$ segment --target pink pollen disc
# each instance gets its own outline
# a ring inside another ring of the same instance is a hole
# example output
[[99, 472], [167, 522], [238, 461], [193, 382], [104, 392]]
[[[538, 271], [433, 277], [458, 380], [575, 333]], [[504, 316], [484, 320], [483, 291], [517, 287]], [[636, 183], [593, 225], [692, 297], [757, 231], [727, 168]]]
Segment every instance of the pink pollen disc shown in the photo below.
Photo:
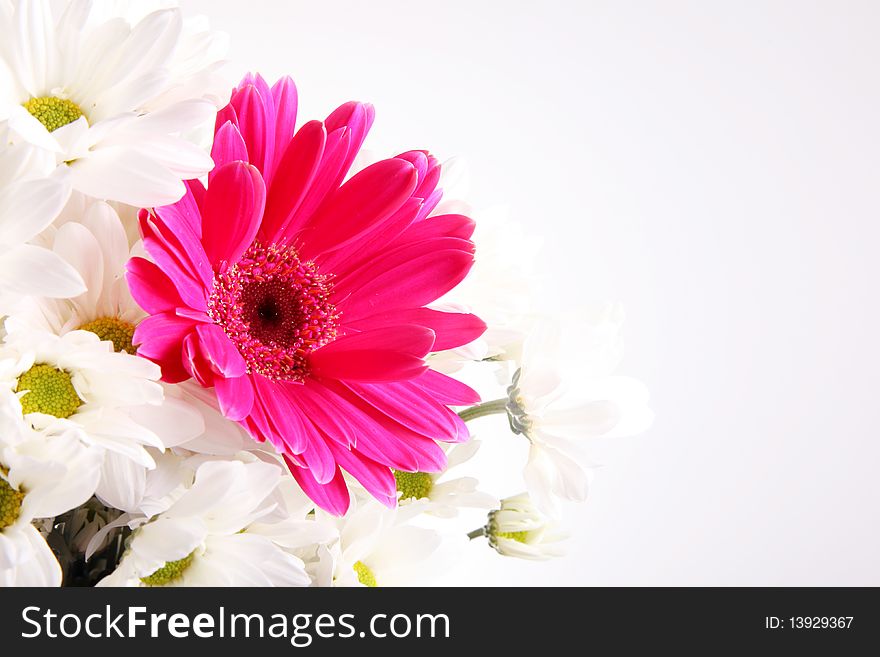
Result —
[[302, 262], [292, 247], [273, 244], [266, 246], [255, 241], [239, 261], [214, 277], [214, 286], [208, 302], [208, 316], [222, 328], [246, 361], [248, 374], [256, 373], [273, 380], [301, 381], [308, 375], [307, 354], [333, 341], [337, 335], [339, 315], [330, 300], [331, 277], [320, 274], [314, 262]]

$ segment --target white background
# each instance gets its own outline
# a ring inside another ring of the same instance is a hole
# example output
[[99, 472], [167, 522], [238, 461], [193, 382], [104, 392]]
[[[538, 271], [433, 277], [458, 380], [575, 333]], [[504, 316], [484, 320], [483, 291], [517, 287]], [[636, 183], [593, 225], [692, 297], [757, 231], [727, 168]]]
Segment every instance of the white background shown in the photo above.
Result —
[[647, 435], [619, 441], [606, 455], [587, 504], [567, 508], [573, 535], [569, 558], [541, 564], [502, 559], [475, 541], [445, 583], [632, 585], [880, 585], [878, 510], [880, 453], [879, 297], [878, 158], [880, 151], [880, 2], [642, 2], [419, 0], [345, 1], [185, 0], [186, 12], [209, 14], [213, 26], [231, 34], [233, 63], [260, 70], [269, 79], [290, 72], [300, 89], [300, 118], [321, 118], [346, 99], [374, 102], [378, 113], [368, 145], [390, 154], [412, 148], [429, 148], [439, 156], [466, 155], [471, 169], [471, 199], [477, 206], [507, 203], [513, 218], [543, 237], [547, 308], [564, 308], [595, 299], [621, 300], [627, 309], [625, 372], [649, 384], [657, 419]]

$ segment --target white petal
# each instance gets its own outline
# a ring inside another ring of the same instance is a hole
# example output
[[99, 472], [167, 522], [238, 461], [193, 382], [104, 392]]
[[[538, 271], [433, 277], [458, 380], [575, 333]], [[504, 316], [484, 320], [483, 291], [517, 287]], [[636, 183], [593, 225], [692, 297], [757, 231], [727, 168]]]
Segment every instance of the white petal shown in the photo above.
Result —
[[204, 418], [197, 409], [182, 400], [171, 397], [166, 397], [159, 406], [142, 405], [131, 409], [130, 414], [135, 421], [160, 436], [166, 448], [174, 447], [186, 443], [194, 438], [203, 434], [205, 430]]
[[102, 291], [102, 283], [104, 275], [104, 264], [102, 254], [95, 236], [84, 225], [69, 221], [58, 229], [54, 242], [54, 251], [67, 262], [77, 270], [85, 283], [87, 289], [80, 301], [86, 308], [95, 308]]
[[65, 204], [70, 193], [69, 187], [57, 177], [22, 182], [12, 186], [4, 193], [0, 192], [0, 232], [0, 242], [11, 245], [28, 241], [48, 226], [58, 215]]
[[37, 530], [29, 524], [16, 531], [15, 541], [19, 544], [20, 559], [18, 565], [0, 572], [0, 583], [6, 586], [25, 587], [53, 587], [60, 586], [62, 578], [61, 568], [51, 550]]
[[21, 244], [0, 253], [0, 285], [8, 290], [21, 294], [30, 294], [55, 298], [67, 298], [79, 295], [87, 290], [79, 273], [59, 256], [47, 249], [27, 244]]
[[409, 526], [400, 526], [391, 528], [384, 537], [380, 546], [363, 561], [373, 572], [379, 586], [395, 586], [407, 584], [420, 568], [424, 568], [424, 561], [437, 550], [441, 542], [439, 534], [431, 530]]
[[539, 414], [549, 405], [560, 399], [565, 392], [565, 386], [561, 376], [555, 367], [548, 360], [540, 360], [535, 358], [527, 365], [523, 365], [517, 385], [526, 410], [530, 414]]
[[138, 529], [130, 545], [130, 555], [125, 559], [131, 559], [135, 570], [141, 577], [151, 574], [168, 562], [184, 559], [204, 542], [206, 535], [204, 527], [197, 519], [178, 520], [180, 519], [160, 518], [145, 524]]
[[10, 111], [8, 122], [9, 129], [15, 133], [27, 142], [46, 151], [58, 153], [62, 150], [56, 138], [48, 132], [45, 126], [25, 109], [19, 105], [15, 105]]
[[146, 484], [146, 468], [117, 453], [109, 452], [105, 456], [99, 484], [95, 494], [106, 504], [120, 510], [132, 512], [137, 510], [142, 500]]
[[481, 446], [481, 441], [473, 439], [464, 443], [460, 443], [453, 446], [448, 452], [447, 467], [447, 471], [466, 462], [474, 456]]
[[71, 165], [73, 187], [87, 195], [114, 200], [138, 207], [149, 207], [173, 204], [183, 196], [185, 188], [180, 179], [165, 167], [154, 160], [129, 148], [115, 146], [98, 149], [88, 157], [78, 160]]
[[222, 537], [212, 536], [206, 542], [206, 550], [200, 561], [210, 561], [222, 564], [231, 586], [308, 586], [310, 581], [300, 560], [277, 547], [263, 537], [245, 533]]

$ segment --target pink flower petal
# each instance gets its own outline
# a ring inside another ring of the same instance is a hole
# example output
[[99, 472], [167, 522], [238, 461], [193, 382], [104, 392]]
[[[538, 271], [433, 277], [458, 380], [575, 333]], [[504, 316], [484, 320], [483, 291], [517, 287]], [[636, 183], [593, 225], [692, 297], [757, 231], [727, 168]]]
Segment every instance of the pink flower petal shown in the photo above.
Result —
[[192, 218], [191, 228], [194, 234], [201, 238], [201, 210], [206, 192], [205, 188], [201, 181], [197, 179], [183, 181], [187, 189], [187, 193], [181, 201], [185, 199], [190, 200], [193, 202], [184, 213], [188, 216]]
[[327, 139], [322, 160], [308, 194], [289, 223], [288, 228], [291, 233], [285, 236], [285, 241], [290, 241], [294, 233], [306, 224], [319, 210], [332, 194], [342, 183], [354, 160], [373, 121], [375, 113], [371, 105], [349, 101], [330, 114], [324, 124], [327, 134]]
[[338, 382], [324, 381], [317, 391], [326, 390], [325, 396], [328, 406], [340, 409], [339, 417], [344, 417], [346, 421], [354, 427], [356, 441], [352, 447], [370, 459], [396, 469], [408, 471], [436, 471], [445, 467], [446, 459], [445, 454], [435, 441], [409, 429], [383, 413], [363, 399], [349, 388]]
[[405, 326], [387, 328], [343, 337], [309, 355], [309, 368], [316, 377], [372, 382], [403, 380], [417, 376], [426, 370], [423, 359], [433, 344], [433, 332], [423, 327]]
[[313, 121], [304, 125], [296, 134], [279, 160], [275, 178], [269, 189], [265, 214], [259, 232], [261, 239], [268, 242], [282, 241], [279, 236], [291, 220], [309, 191], [310, 186], [322, 158], [326, 137], [324, 125], [317, 121]]
[[235, 109], [231, 104], [227, 104], [226, 106], [219, 110], [215, 122], [215, 132], [220, 129], [223, 124], [227, 122], [230, 122], [237, 127], [239, 127], [238, 117]]
[[357, 480], [372, 495], [387, 507], [394, 509], [397, 505], [397, 492], [396, 481], [389, 467], [367, 458], [356, 450], [350, 450], [331, 442], [329, 446], [337, 463]]
[[267, 441], [274, 446], [276, 450], [279, 454], [283, 454], [287, 449], [283, 442], [269, 421], [267, 413], [264, 408], [262, 399], [257, 389], [256, 380], [257, 376], [251, 376], [251, 384], [254, 390], [254, 401], [250, 413], [239, 422], [248, 432], [253, 438], [259, 442], [263, 442]]
[[162, 270], [172, 280], [182, 299], [189, 307], [198, 310], [206, 310], [205, 288], [199, 279], [191, 271], [191, 267], [184, 266], [176, 254], [146, 221], [141, 221], [141, 228], [144, 248]]
[[323, 485], [318, 483], [310, 471], [298, 465], [285, 455], [285, 460], [291, 473], [308, 497], [322, 509], [336, 516], [343, 516], [347, 511], [350, 504], [350, 497], [347, 486], [341, 471], [338, 467], [332, 480], [328, 483]]
[[368, 234], [346, 246], [324, 254], [315, 258], [315, 262], [328, 271], [334, 272], [338, 276], [342, 276], [363, 266], [378, 257], [409, 227], [421, 211], [422, 203], [418, 198], [410, 197], [388, 220]]
[[250, 163], [255, 166], [263, 174], [269, 175], [274, 158], [275, 128], [274, 101], [271, 96], [271, 92], [263, 79], [257, 75], [252, 81], [241, 86], [233, 93], [230, 103], [235, 109], [238, 120], [238, 127], [246, 145]]
[[422, 241], [415, 243], [406, 243], [391, 249], [387, 249], [359, 267], [349, 271], [335, 270], [334, 292], [337, 297], [348, 297], [353, 295], [376, 279], [399, 267], [407, 265], [413, 261], [426, 255], [443, 252], [459, 252], [470, 255], [473, 261], [474, 244], [468, 240], [449, 237], [439, 237], [429, 240]]
[[376, 228], [393, 215], [409, 197], [417, 182], [417, 175], [413, 165], [403, 160], [390, 159], [378, 162], [361, 171], [344, 184], [324, 205], [321, 210], [306, 227], [301, 237], [303, 241], [301, 254], [304, 259], [311, 259], [320, 254], [342, 246], [356, 239], [365, 232]]
[[469, 240], [475, 230], [475, 222], [469, 217], [458, 214], [435, 215], [423, 221], [414, 222], [398, 239], [400, 243], [414, 243], [442, 237], [453, 237], [465, 240]]
[[291, 243], [293, 239], [312, 217], [331, 192], [337, 189], [334, 183], [337, 171], [345, 162], [350, 145], [351, 137], [351, 131], [347, 128], [339, 128], [331, 133], [325, 126], [326, 138], [320, 162], [312, 178], [312, 182], [304, 198], [288, 222], [284, 236], [285, 243]]
[[211, 363], [214, 371], [226, 377], [238, 378], [244, 376], [247, 368], [245, 360], [226, 335], [222, 328], [215, 324], [199, 324], [196, 328], [203, 353]]
[[328, 133], [344, 127], [350, 135], [350, 144], [345, 158], [339, 167], [333, 182], [334, 188], [339, 186], [348, 172], [366, 137], [375, 117], [375, 111], [372, 105], [352, 101], [343, 104], [331, 113], [324, 122]]
[[226, 164], [238, 161], [248, 162], [248, 153], [247, 148], [239, 130], [232, 122], [225, 122], [215, 134], [211, 154], [215, 167], [209, 175], [209, 186], [213, 183], [214, 171]]
[[334, 477], [337, 465], [329, 446], [333, 441], [328, 439], [319, 432], [315, 432], [309, 439], [307, 447], [299, 456], [319, 484], [328, 484]]
[[474, 259], [471, 253], [455, 249], [448, 249], [439, 251], [430, 251], [380, 273], [368, 283], [357, 289], [349, 297], [337, 300], [336, 305], [348, 321], [355, 321], [363, 317], [374, 315], [378, 312], [410, 307], [420, 307], [432, 302], [450, 290], [463, 280], [472, 266]]
[[156, 264], [143, 258], [134, 257], [126, 264], [126, 280], [133, 298], [144, 311], [151, 315], [173, 310], [184, 304], [177, 289], [169, 278]]
[[430, 352], [434, 342], [434, 332], [421, 326], [410, 325], [408, 326], [388, 326], [341, 337], [313, 353], [326, 355], [335, 354], [346, 354], [352, 351], [374, 350], [394, 351], [422, 358]]
[[448, 440], [443, 439], [446, 442], [460, 443], [469, 441], [471, 437], [469, 428], [465, 421], [457, 414], [450, 410], [451, 417], [457, 428], [456, 435]]
[[298, 96], [296, 87], [293, 80], [287, 76], [283, 76], [271, 87], [271, 94], [274, 102], [275, 112], [275, 141], [276, 145], [275, 166], [280, 161], [281, 153], [294, 135], [297, 112]]
[[214, 372], [211, 363], [205, 356], [201, 348], [199, 337], [194, 331], [183, 337], [181, 352], [182, 354], [182, 363], [184, 368], [189, 374], [193, 378], [204, 387], [212, 387], [214, 380]]
[[453, 441], [458, 430], [451, 416], [458, 417], [445, 406], [426, 396], [420, 389], [405, 382], [374, 384], [365, 384], [346, 381], [345, 385], [361, 398], [382, 413], [407, 428], [426, 437], [444, 441]]
[[[424, 178], [428, 171], [429, 167], [429, 155], [427, 151], [421, 150], [411, 150], [395, 156], [396, 159], [402, 159], [410, 162], [416, 168], [420, 181]], [[436, 160], [434, 160], [434, 164], [436, 165]]]
[[355, 350], [323, 355], [320, 350], [310, 357], [310, 367], [314, 375], [320, 377], [371, 382], [394, 381], [409, 379], [418, 376], [428, 368], [422, 359], [398, 352], [386, 350]]
[[467, 385], [453, 378], [434, 370], [428, 370], [421, 377], [411, 380], [410, 384], [419, 388], [442, 404], [460, 406], [478, 404], [481, 400], [480, 395]]
[[355, 444], [360, 428], [351, 420], [352, 411], [356, 413], [356, 409], [345, 409], [346, 403], [319, 383], [312, 379], [306, 379], [302, 385], [286, 385], [291, 401], [300, 409], [312, 428], [311, 434], [320, 432], [330, 439], [347, 448]]
[[282, 451], [286, 453], [299, 454], [306, 449], [311, 436], [317, 432], [307, 417], [301, 414], [293, 399], [294, 393], [289, 389], [294, 386], [272, 381], [255, 374], [252, 378], [255, 390], [265, 409], [265, 419], [264, 426], [282, 442], [285, 447]]
[[188, 379], [190, 374], [182, 367], [181, 358], [183, 340], [194, 330], [196, 325], [193, 321], [168, 313], [154, 314], [141, 321], [135, 330], [132, 341], [138, 348], [138, 355], [148, 359], [159, 365], [162, 371], [162, 380], [171, 383], [176, 383]]
[[237, 377], [215, 377], [214, 382], [220, 409], [224, 416], [234, 421], [241, 421], [251, 413], [254, 402], [254, 394], [253, 387], [248, 376], [241, 376]]
[[155, 219], [148, 215], [146, 220], [155, 228], [153, 236], [164, 244], [166, 248], [189, 273], [206, 288], [212, 284], [213, 272], [198, 235], [191, 227], [193, 223], [202, 221], [199, 214], [192, 215], [197, 211], [194, 203], [187, 193], [182, 200], [175, 204], [154, 209]]
[[255, 167], [241, 162], [231, 162], [214, 171], [214, 180], [208, 189], [204, 203], [202, 239], [208, 259], [215, 268], [223, 262], [236, 262], [251, 244], [256, 235], [263, 212], [265, 200], [265, 190], [262, 178]]
[[402, 309], [381, 313], [344, 324], [346, 328], [365, 331], [387, 326], [406, 324], [423, 326], [434, 331], [436, 337], [432, 350], [436, 352], [454, 348], [471, 342], [481, 336], [487, 328], [485, 323], [475, 315], [467, 313], [446, 312], [427, 308], [417, 308], [413, 309]]

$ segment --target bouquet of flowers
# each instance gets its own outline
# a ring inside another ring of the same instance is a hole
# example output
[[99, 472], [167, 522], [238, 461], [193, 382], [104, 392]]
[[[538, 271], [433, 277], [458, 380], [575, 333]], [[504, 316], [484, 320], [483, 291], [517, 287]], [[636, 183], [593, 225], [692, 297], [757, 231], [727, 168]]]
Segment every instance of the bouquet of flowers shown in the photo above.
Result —
[[[536, 560], [562, 554], [561, 500], [585, 500], [592, 466], [587, 453], [592, 437], [638, 433], [651, 421], [644, 386], [613, 373], [621, 355], [619, 306], [601, 306], [560, 322], [536, 316], [531, 305], [530, 241], [503, 217], [474, 211], [461, 197], [462, 165], [416, 149], [380, 159], [361, 150], [375, 114], [372, 105], [347, 101], [322, 120], [297, 120], [297, 89], [287, 76], [272, 83], [252, 73], [235, 85], [225, 70], [226, 38], [167, 3], [0, 0], [0, 562], [1, 585], [198, 586], [368, 586], [417, 583], [421, 564], [445, 541], [484, 540], [501, 554]], [[500, 500], [454, 470], [477, 469], [475, 425], [503, 449], [520, 442], [529, 449], [518, 483]]]

